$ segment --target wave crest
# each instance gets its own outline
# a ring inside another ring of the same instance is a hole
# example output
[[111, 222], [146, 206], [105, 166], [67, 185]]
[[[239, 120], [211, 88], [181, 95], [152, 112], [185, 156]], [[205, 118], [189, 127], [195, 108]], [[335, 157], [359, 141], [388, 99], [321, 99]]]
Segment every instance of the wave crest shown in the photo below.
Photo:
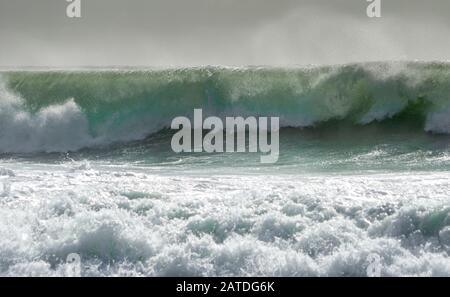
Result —
[[177, 116], [192, 117], [193, 108], [202, 108], [205, 116], [278, 116], [282, 127], [310, 127], [331, 121], [343, 121], [358, 125], [363, 125], [390, 120], [400, 120], [420, 125], [425, 132], [449, 134], [450, 92], [450, 65], [434, 63], [372, 63], [368, 64], [302, 68], [226, 68], [212, 67], [164, 70], [114, 71], [49, 71], [31, 72], [27, 71], [5, 72], [0, 79], [0, 152], [68, 151], [101, 144], [138, 140], [169, 126], [172, 119]]

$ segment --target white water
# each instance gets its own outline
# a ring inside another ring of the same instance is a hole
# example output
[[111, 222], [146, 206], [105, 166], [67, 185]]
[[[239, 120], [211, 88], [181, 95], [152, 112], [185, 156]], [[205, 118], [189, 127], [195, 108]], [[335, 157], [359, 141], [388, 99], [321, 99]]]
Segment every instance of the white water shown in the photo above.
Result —
[[426, 221], [430, 214], [449, 207], [450, 172], [392, 174], [336, 175], [237, 175], [230, 173], [206, 175], [193, 172], [137, 168], [84, 162], [56, 165], [23, 163], [2, 161], [0, 167], [0, 275], [58, 276], [66, 274], [68, 264], [64, 261], [70, 253], [78, 253], [81, 258], [81, 275], [219, 276], [249, 275], [258, 276], [365, 276], [368, 265], [368, 255], [375, 254], [381, 257], [381, 274], [385, 276], [450, 276], [450, 228], [449, 212], [441, 225], [428, 234], [424, 232]]
[[87, 120], [79, 107], [73, 99], [59, 105], [52, 105], [39, 111], [35, 114], [30, 113], [24, 108], [23, 99], [7, 90], [1, 76], [0, 78], [0, 152], [31, 152], [40, 151], [51, 152], [75, 150], [95, 143], [89, 134], [89, 129]]

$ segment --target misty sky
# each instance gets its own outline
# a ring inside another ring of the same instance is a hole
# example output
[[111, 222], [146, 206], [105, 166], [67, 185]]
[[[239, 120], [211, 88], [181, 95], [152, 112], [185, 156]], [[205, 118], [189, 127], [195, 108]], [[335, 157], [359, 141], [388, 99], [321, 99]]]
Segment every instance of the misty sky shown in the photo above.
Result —
[[281, 65], [332, 64], [354, 62], [388, 60], [450, 60], [450, 0], [382, 0], [382, 19], [371, 19], [366, 16], [367, 0], [82, 0], [82, 19], [67, 19], [65, 12], [68, 3], [64, 0], [0, 0], [0, 66], [54, 66], [58, 67], [81, 66], [184, 66], [207, 65]]

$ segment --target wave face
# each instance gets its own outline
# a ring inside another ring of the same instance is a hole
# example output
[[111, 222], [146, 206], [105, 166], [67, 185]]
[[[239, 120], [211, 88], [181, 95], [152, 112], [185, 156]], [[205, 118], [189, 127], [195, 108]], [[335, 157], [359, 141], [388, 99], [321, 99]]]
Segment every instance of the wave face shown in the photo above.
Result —
[[52, 71], [8, 71], [0, 74], [0, 153], [57, 152], [75, 151], [83, 148], [120, 142], [140, 140], [170, 125], [175, 116], [192, 116], [193, 108], [202, 108], [205, 116], [279, 116], [282, 127], [316, 127], [328, 122], [343, 122], [358, 126], [386, 122], [396, 125], [404, 123], [412, 129], [420, 129], [431, 133], [450, 134], [450, 64], [436, 63], [372, 63], [338, 66], [299, 68], [228, 68], [212, 67], [162, 70]]

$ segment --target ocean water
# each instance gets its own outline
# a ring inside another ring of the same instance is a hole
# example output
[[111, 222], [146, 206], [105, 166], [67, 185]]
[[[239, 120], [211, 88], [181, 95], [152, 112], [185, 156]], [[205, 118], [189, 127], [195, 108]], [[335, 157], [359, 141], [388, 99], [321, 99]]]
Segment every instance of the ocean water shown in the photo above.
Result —
[[[154, 70], [150, 69], [13, 70], [0, 72], [0, 276], [65, 276], [73, 268], [66, 258], [75, 253], [80, 259], [78, 275], [87, 276], [368, 276], [375, 254], [379, 276], [450, 276], [450, 63], [390, 62], [321, 67], [291, 68], [246, 67], [236, 68], [214, 67]], [[276, 164], [260, 164], [260, 153], [193, 153], [175, 154], [169, 146], [173, 132], [167, 129], [175, 116], [192, 117], [194, 108], [202, 108], [205, 116], [280, 116], [280, 158]]]

